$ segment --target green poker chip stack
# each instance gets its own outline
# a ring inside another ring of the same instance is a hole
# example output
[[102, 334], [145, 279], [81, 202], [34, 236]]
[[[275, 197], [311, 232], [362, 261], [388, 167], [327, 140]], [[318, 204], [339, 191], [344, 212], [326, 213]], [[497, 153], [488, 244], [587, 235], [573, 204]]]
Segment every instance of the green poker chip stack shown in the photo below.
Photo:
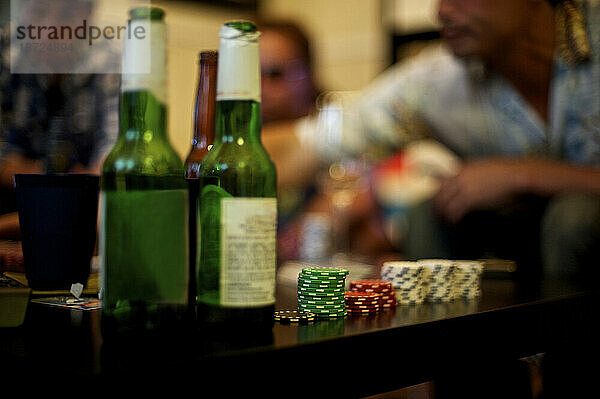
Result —
[[347, 316], [345, 304], [345, 281], [346, 277], [349, 273], [347, 269], [332, 267], [304, 267], [298, 276], [298, 283], [297, 287], [298, 297], [298, 306], [299, 310], [315, 314], [318, 319], [335, 319]]

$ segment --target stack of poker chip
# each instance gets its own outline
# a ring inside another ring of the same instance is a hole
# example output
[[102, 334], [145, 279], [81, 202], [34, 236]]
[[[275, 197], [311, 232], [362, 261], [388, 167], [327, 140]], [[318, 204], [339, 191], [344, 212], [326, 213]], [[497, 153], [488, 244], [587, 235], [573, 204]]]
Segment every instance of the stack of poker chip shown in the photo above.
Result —
[[424, 266], [425, 274], [425, 281], [426, 299], [431, 302], [448, 302], [453, 300], [455, 296], [454, 276], [455, 266], [453, 261], [442, 259], [427, 259], [425, 260], [420, 260], [419, 263]]
[[455, 267], [454, 272], [454, 298], [473, 299], [479, 297], [481, 294], [481, 280], [484, 268], [483, 263], [479, 261], [473, 261], [466, 260], [462, 261], [455, 261], [454, 264]]
[[424, 302], [426, 297], [426, 289], [425, 280], [426, 276], [425, 267], [417, 261], [388, 261], [383, 264], [381, 271], [381, 276], [382, 280], [390, 282], [394, 289], [399, 304], [406, 305], [420, 304]]
[[[368, 279], [350, 281], [350, 292], [346, 294], [346, 307], [348, 312], [355, 311], [355, 313], [369, 313], [369, 311], [377, 311], [381, 309], [391, 308], [397, 306], [397, 299], [391, 282], [382, 280]], [[351, 293], [374, 294], [380, 294], [377, 296], [359, 295]], [[376, 299], [379, 303], [373, 303]]]
[[381, 308], [381, 300], [382, 294], [374, 292], [367, 292], [349, 291], [345, 293], [346, 312], [351, 315], [367, 315], [377, 313]]
[[316, 319], [316, 315], [313, 313], [294, 310], [280, 310], [274, 312], [274, 321], [283, 324], [291, 324], [295, 323], [300, 324], [310, 324], [314, 323]]
[[298, 276], [298, 283], [297, 287], [298, 297], [298, 307], [300, 311], [314, 313], [320, 319], [339, 318], [347, 315], [345, 304], [345, 279], [349, 272], [348, 270], [342, 268], [332, 267], [304, 267]]

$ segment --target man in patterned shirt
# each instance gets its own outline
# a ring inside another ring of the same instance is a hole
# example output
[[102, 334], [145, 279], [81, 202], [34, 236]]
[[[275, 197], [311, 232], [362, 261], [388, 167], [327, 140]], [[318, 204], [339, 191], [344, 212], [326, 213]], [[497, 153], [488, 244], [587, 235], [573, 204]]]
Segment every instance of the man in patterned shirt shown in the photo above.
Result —
[[[564, 0], [551, 2], [544, 0], [441, 0], [438, 11], [445, 46], [428, 51], [404, 63], [391, 67], [362, 92], [354, 128], [343, 133], [352, 139], [344, 142], [346, 152], [358, 154], [374, 147], [397, 150], [419, 139], [433, 139], [457, 155], [462, 164], [455, 176], [443, 178], [436, 197], [409, 213], [409, 229], [403, 250], [409, 258], [443, 257], [447, 258], [492, 256], [516, 260], [525, 274], [537, 275], [541, 269], [548, 274], [571, 276], [583, 271], [596, 273], [594, 249], [600, 244], [600, 16], [600, 0]], [[315, 129], [297, 128], [296, 135], [300, 146], [311, 146], [316, 151], [328, 149], [317, 145], [319, 138]]]
[[[462, 159], [463, 164], [457, 175], [444, 179], [433, 202], [436, 218], [418, 217], [409, 242], [413, 256], [473, 257], [495, 245], [500, 255], [512, 256], [526, 267], [534, 268], [538, 257], [547, 274], [571, 276], [592, 267], [595, 255], [592, 251], [600, 242], [600, 64], [600, 5], [598, 1], [561, 1], [557, 8], [544, 1], [509, 0], [500, 2], [476, 0], [449, 0], [440, 2], [439, 13], [445, 49], [389, 71], [364, 93], [360, 116], [365, 123], [365, 136], [400, 146], [415, 138], [430, 137], [442, 143]], [[403, 118], [424, 130], [413, 129], [403, 124]]]
[[[446, 48], [392, 69], [365, 91], [360, 108], [364, 146], [371, 140], [399, 148], [418, 138], [434, 139], [459, 156], [462, 164], [455, 175], [442, 178], [439, 190], [431, 203], [426, 203], [412, 214], [408, 244], [412, 257], [479, 257], [487, 251], [516, 260], [525, 276], [540, 268], [547, 275], [566, 277], [599, 277], [596, 249], [600, 241], [600, 0], [440, 0], [438, 13]], [[543, 397], [586, 397], [578, 393], [594, 385], [593, 367], [585, 366], [584, 354], [594, 359], [596, 333], [587, 332], [556, 352], [548, 353], [544, 361]], [[509, 375], [511, 368], [500, 365], [496, 371], [482, 372], [479, 383], [464, 384], [483, 388], [472, 397], [522, 397], [509, 393], [509, 386], [518, 386], [519, 374]], [[529, 398], [539, 395], [533, 383]], [[460, 392], [456, 397], [471, 397], [465, 392]]]

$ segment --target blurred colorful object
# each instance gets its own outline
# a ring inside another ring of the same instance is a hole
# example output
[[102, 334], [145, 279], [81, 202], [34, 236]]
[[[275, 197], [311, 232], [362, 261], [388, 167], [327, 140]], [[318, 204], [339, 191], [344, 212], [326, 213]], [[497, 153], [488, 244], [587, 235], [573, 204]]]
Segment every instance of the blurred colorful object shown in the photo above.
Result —
[[401, 245], [409, 229], [407, 215], [411, 208], [434, 197], [440, 185], [440, 179], [456, 174], [460, 165], [460, 161], [458, 157], [442, 145], [434, 141], [422, 140], [411, 144], [374, 168], [372, 182], [374, 195], [383, 212], [384, 226], [387, 237], [393, 245], [397, 247]]

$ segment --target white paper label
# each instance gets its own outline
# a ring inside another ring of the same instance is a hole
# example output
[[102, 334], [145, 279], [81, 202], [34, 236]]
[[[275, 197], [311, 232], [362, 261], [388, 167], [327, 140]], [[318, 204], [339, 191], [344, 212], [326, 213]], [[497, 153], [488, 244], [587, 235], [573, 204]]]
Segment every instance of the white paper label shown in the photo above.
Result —
[[223, 25], [220, 34], [221, 38], [220, 42], [217, 79], [217, 87], [216, 100], [253, 100], [257, 102], [261, 102], [261, 91], [259, 49], [258, 38], [260, 33], [243, 33], [235, 29]]
[[222, 306], [229, 307], [256, 307], [274, 304], [275, 300], [276, 248], [277, 204], [276, 198], [223, 198], [221, 202], [221, 262], [220, 285], [220, 301]]
[[[131, 21], [130, 29], [134, 32], [138, 32], [139, 36], [134, 36], [125, 40], [125, 47], [123, 57], [123, 73], [121, 90], [124, 92], [128, 91], [147, 90], [151, 92], [161, 103], [166, 104], [167, 99], [166, 78], [167, 74], [166, 67], [166, 27], [164, 23], [160, 22], [152, 22], [146, 19]], [[142, 40], [137, 38], [142, 36]]]

